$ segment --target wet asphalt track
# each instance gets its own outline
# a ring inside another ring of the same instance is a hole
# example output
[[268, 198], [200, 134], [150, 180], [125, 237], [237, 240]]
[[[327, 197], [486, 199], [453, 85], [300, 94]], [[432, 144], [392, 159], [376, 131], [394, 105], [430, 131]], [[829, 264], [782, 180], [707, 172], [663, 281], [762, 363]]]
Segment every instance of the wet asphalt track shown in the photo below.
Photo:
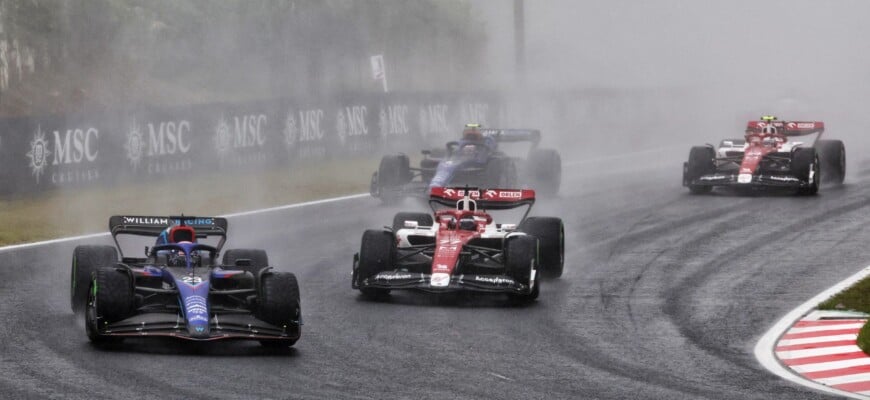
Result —
[[[731, 195], [692, 196], [679, 186], [680, 162], [647, 161], [644, 171], [634, 168], [635, 163], [609, 162], [613, 172], [597, 173], [585, 163], [571, 167], [559, 199], [539, 202], [536, 215], [558, 215], [565, 219], [568, 243], [566, 273], [561, 280], [545, 282], [538, 303], [525, 307], [508, 307], [501, 297], [473, 298], [406, 293], [395, 294], [389, 303], [365, 301], [350, 286], [350, 263], [364, 228], [387, 225], [397, 208], [385, 207], [368, 198], [231, 219], [228, 248], [256, 246], [268, 249], [273, 264], [300, 276], [305, 324], [302, 338], [295, 348], [280, 354], [245, 342], [199, 345], [169, 340], [129, 340], [121, 346], [100, 350], [88, 344], [81, 321], [69, 310], [68, 285], [72, 243], [0, 253], [0, 338], [0, 398], [376, 398], [450, 399], [454, 398], [749, 399], [795, 399], [827, 397], [781, 380], [760, 367], [751, 352], [758, 338], [781, 316], [810, 297], [870, 263], [869, 165], [851, 161], [848, 185], [841, 188], [825, 187], [818, 197], [802, 198], [780, 195], [735, 196]], [[682, 161], [686, 149], [654, 158]]]

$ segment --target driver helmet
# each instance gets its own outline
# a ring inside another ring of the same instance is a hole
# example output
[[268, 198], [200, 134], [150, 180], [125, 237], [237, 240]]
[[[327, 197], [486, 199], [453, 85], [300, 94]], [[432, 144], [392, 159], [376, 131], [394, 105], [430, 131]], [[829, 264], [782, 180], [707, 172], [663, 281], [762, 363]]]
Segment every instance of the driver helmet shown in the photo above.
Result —
[[163, 230], [157, 238], [156, 245], [185, 242], [192, 243], [196, 243], [196, 232], [192, 227], [185, 225], [173, 225]]
[[[157, 239], [155, 245], [173, 244], [174, 243], [187, 244], [196, 243], [196, 235], [195, 231], [192, 227], [184, 225], [173, 225], [168, 227], [159, 234]], [[158, 258], [165, 258], [168, 266], [185, 266], [186, 262], [183, 251], [174, 252], [169, 250], [161, 250], [157, 252]]]
[[481, 124], [466, 124], [465, 128], [463, 132], [463, 137], [462, 135], [463, 140], [472, 141], [483, 141], [484, 137], [480, 130]]

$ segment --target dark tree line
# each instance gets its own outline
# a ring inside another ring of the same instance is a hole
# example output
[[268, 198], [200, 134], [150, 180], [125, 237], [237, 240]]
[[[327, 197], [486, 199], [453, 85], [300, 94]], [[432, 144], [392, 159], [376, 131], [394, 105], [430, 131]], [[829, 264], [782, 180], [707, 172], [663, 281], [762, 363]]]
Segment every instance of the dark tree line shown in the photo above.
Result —
[[[106, 105], [150, 103], [169, 104], [314, 94], [327, 96], [333, 93], [382, 90], [372, 79], [369, 58], [373, 54], [384, 54], [390, 88], [399, 91], [453, 90], [473, 87], [482, 73], [479, 58], [485, 44], [484, 30], [466, 0], [111, 0], [0, 0], [0, 52], [3, 40], [17, 43], [33, 61], [29, 79], [12, 79], [5, 89], [0, 84], [0, 114], [71, 111], [83, 104]], [[6, 70], [12, 66], [20, 55], [7, 52]], [[4, 63], [0, 53], [0, 70]]]

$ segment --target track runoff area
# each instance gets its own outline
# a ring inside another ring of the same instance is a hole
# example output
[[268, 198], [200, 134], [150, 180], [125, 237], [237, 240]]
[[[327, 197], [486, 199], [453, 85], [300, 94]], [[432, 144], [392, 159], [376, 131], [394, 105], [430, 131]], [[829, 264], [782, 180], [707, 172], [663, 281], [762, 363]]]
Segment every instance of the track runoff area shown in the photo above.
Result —
[[766, 369], [784, 379], [819, 391], [842, 397], [861, 399], [870, 399], [870, 357], [855, 344], [858, 332], [868, 318], [860, 313], [816, 311], [816, 307], [823, 301], [848, 288], [870, 275], [870, 265], [862, 270], [811, 298], [785, 315], [766, 332], [757, 343], [754, 350], [756, 358]]

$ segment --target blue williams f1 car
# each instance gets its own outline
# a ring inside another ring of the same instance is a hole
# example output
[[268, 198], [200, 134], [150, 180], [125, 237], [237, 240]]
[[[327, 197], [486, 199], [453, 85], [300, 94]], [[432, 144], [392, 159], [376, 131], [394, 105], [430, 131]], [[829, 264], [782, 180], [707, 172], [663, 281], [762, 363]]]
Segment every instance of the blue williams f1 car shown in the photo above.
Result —
[[[445, 148], [422, 151], [423, 157], [418, 168], [413, 168], [407, 155], [399, 154], [384, 156], [372, 177], [370, 189], [371, 194], [387, 204], [408, 196], [427, 198], [431, 188], [467, 185], [485, 187], [533, 187], [538, 193], [553, 195], [558, 192], [561, 181], [561, 159], [557, 150], [537, 148], [541, 137], [540, 131], [528, 129], [483, 129], [479, 124], [467, 124], [461, 140], [448, 142]], [[499, 145], [508, 143], [529, 143], [531, 148], [527, 150], [526, 158], [508, 155]]]
[[[227, 339], [259, 340], [262, 345], [280, 347], [292, 346], [300, 338], [302, 322], [298, 284], [294, 273], [278, 272], [269, 267], [266, 252], [258, 249], [233, 249], [225, 251], [221, 264], [216, 261], [226, 239], [227, 219], [214, 217], [173, 217], [111, 216], [109, 226], [116, 246], [81, 245], [75, 248], [72, 261], [71, 286], [71, 305], [75, 312], [84, 314], [87, 335], [93, 343], [113, 342], [130, 337], [150, 337], [161, 336], [200, 341]], [[145, 258], [118, 256], [120, 234], [157, 237], [155, 245], [145, 249]], [[217, 237], [217, 245], [199, 243]]]

